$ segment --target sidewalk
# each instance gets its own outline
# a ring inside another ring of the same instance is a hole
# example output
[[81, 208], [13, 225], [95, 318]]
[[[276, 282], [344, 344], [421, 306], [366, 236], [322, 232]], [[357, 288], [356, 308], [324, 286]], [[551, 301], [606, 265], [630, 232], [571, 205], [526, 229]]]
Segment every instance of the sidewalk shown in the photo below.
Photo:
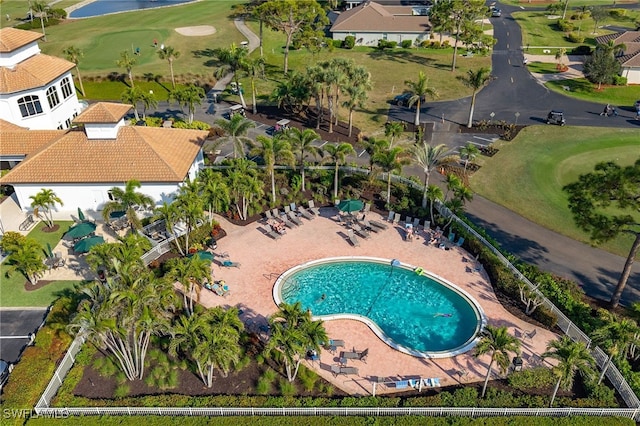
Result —
[[[568, 61], [563, 61], [564, 64], [568, 66], [568, 70], [564, 72], [551, 74], [540, 74], [531, 72], [531, 75], [543, 84], [548, 81], [555, 81], [573, 79], [584, 78], [583, 69], [583, 63], [582, 56], [570, 55], [572, 56], [567, 55]], [[553, 57], [549, 55], [532, 55], [524, 53], [524, 58], [530, 63], [538, 62], [543, 63], [552, 63], [557, 64], [557, 60]]]

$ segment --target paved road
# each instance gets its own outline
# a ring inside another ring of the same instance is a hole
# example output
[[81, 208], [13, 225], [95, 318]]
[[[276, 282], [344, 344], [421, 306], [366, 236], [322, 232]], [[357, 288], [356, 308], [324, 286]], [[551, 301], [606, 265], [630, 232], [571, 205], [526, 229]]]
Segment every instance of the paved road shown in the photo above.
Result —
[[0, 358], [8, 362], [14, 363], [18, 360], [23, 349], [30, 341], [30, 333], [35, 333], [42, 323], [48, 310], [47, 308], [36, 308], [32, 309], [26, 308], [4, 308], [0, 310]]

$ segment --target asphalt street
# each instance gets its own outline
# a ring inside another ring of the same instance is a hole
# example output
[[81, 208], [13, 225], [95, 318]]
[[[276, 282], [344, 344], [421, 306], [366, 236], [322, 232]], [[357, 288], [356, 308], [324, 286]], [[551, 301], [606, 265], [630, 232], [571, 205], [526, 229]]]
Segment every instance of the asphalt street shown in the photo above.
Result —
[[21, 353], [23, 348], [30, 342], [30, 334], [36, 332], [42, 323], [49, 308], [36, 308], [32, 309], [26, 308], [18, 308], [14, 309], [8, 308], [4, 308], [0, 310], [0, 358], [10, 363], [17, 362]]

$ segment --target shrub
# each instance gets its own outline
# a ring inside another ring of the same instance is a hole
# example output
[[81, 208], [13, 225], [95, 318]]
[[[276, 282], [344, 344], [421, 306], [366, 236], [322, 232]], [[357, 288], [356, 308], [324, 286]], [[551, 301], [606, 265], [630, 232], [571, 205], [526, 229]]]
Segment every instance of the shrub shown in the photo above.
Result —
[[582, 45], [574, 48], [570, 51], [570, 54], [575, 55], [590, 55], [592, 51], [590, 46], [586, 45]]
[[355, 45], [355, 40], [356, 42], [355, 36], [349, 35], [350, 36], [346, 36], [343, 43], [343, 47], [346, 49], [353, 49]]
[[544, 306], [540, 306], [532, 313], [531, 317], [547, 327], [552, 328], [557, 324], [557, 316], [552, 313], [549, 309]]
[[624, 17], [627, 15], [627, 11], [624, 9], [611, 9], [608, 11], [610, 16], [615, 19], [619, 19]]
[[379, 41], [378, 39], [378, 46], [377, 46], [380, 50], [389, 49], [393, 49], [397, 47], [397, 42], [395, 41], [389, 41], [380, 39]]
[[332, 45], [333, 43], [334, 48], [341, 48], [343, 45], [343, 40], [332, 40]]
[[407, 49], [412, 47], [413, 43], [413, 41], [411, 40], [403, 40], [401, 43], [401, 47]]
[[536, 368], [527, 369], [511, 373], [508, 377], [508, 382], [514, 389], [524, 391], [532, 389], [541, 389], [553, 386], [556, 380], [553, 375], [552, 370], [546, 367], [534, 367]]
[[6, 253], [10, 252], [15, 250], [21, 246], [26, 242], [27, 238], [18, 232], [9, 231], [4, 234], [0, 240], [0, 250]]
[[117, 398], [121, 398], [125, 397], [129, 394], [130, 390], [129, 385], [127, 384], [122, 384], [118, 386], [117, 386], [114, 392], [114, 397]]
[[583, 43], [585, 39], [584, 35], [577, 33], [573, 32], [569, 32], [566, 37], [568, 41], [576, 43]]
[[567, 32], [573, 31], [574, 27], [573, 23], [569, 21], [561, 19], [558, 19], [557, 24], [558, 27], [560, 31]]
[[281, 378], [280, 382], [279, 383], [279, 388], [282, 395], [287, 396], [292, 396], [296, 394], [296, 389], [293, 383], [288, 381], [286, 378]]
[[613, 84], [617, 86], [626, 86], [628, 82], [627, 77], [616, 75], [613, 78]]

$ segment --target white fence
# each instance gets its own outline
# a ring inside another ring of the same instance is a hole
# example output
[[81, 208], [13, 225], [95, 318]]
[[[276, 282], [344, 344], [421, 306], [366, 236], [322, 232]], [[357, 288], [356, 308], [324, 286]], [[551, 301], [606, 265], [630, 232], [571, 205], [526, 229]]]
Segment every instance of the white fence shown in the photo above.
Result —
[[[214, 407], [206, 408], [178, 407], [99, 407], [51, 408], [50, 404], [75, 360], [77, 354], [84, 343], [84, 332], [79, 332], [42, 395], [35, 408], [37, 415], [66, 417], [72, 415], [156, 415], [179, 416], [350, 416], [387, 416], [408, 415], [478, 417], [503, 416], [614, 416], [630, 418], [640, 422], [640, 401], [613, 363], [608, 367], [606, 375], [629, 408], [484, 408], [420, 407], [337, 407], [289, 408]], [[589, 347], [592, 340], [574, 324], [495, 248], [483, 237], [440, 203], [437, 208], [443, 216], [448, 218], [452, 217], [458, 224], [480, 241], [489, 249], [523, 282], [543, 300], [543, 304], [558, 318], [558, 327], [574, 341], [582, 341]], [[591, 350], [599, 369], [604, 367], [608, 357], [598, 346]], [[406, 184], [422, 191], [423, 186], [411, 180], [398, 176], [392, 175], [392, 180]], [[370, 170], [347, 166], [340, 168], [344, 171], [368, 174]], [[317, 169], [333, 168], [330, 166], [310, 167]], [[386, 180], [388, 176], [384, 172], [379, 178]]]

